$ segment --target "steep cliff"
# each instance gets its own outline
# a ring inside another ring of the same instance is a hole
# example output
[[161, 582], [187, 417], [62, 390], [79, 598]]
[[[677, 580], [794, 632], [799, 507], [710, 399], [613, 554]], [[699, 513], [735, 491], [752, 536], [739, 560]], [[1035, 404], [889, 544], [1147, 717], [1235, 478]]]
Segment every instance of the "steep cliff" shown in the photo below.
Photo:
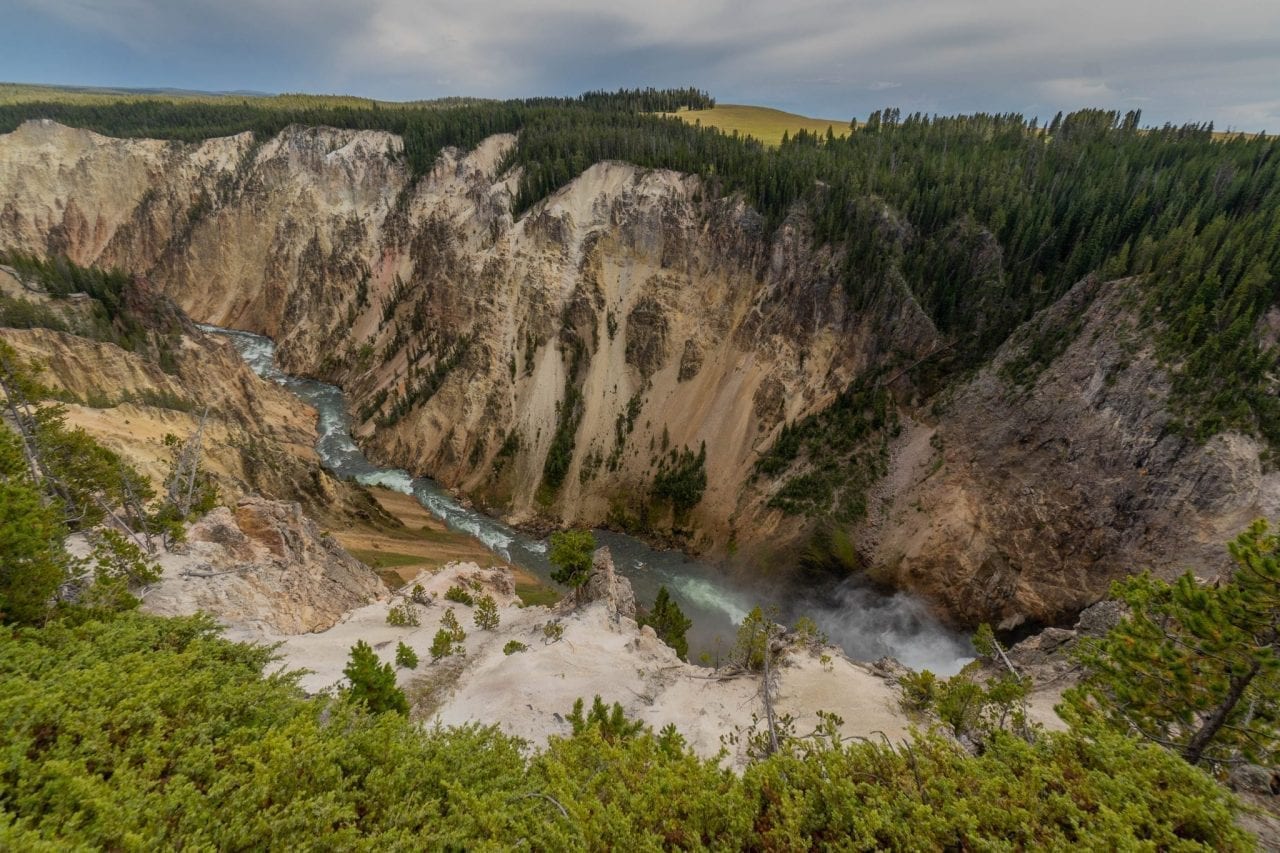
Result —
[[[1263, 468], [1259, 441], [1234, 433], [1221, 433], [1202, 446], [1175, 429], [1168, 405], [1170, 378], [1157, 362], [1150, 334], [1139, 327], [1130, 297], [1134, 281], [1098, 282], [1090, 278], [1022, 329], [978, 375], [908, 421], [892, 448], [888, 473], [873, 491], [873, 513], [857, 534], [868, 565], [886, 583], [918, 589], [949, 611], [1013, 628], [1023, 623], [1057, 623], [1105, 596], [1112, 580], [1142, 569], [1170, 572], [1191, 568], [1210, 578], [1228, 570], [1221, 546], [1254, 518], [1280, 515], [1280, 473]], [[1057, 357], [1028, 376], [1026, 366], [1036, 342], [1051, 329], [1078, 329]]]
[[[517, 219], [510, 214], [516, 175], [500, 172], [514, 137], [495, 135], [467, 154], [448, 148], [423, 180], [411, 182], [397, 137], [378, 132], [293, 127], [257, 146], [246, 135], [193, 145], [114, 140], [45, 123], [29, 123], [0, 140], [0, 245], [143, 272], [196, 319], [272, 335], [286, 369], [338, 382], [349, 392], [366, 448], [379, 458], [434, 477], [521, 523], [602, 522], [639, 529], [767, 571], [790, 569], [805, 545], [821, 539], [816, 559], [869, 570], [886, 582], [923, 591], [958, 621], [1055, 622], [1101, 595], [1109, 578], [1141, 566], [1214, 568], [1219, 556], [1208, 547], [1250, 514], [1276, 511], [1276, 482], [1262, 473], [1256, 443], [1228, 433], [1202, 447], [1168, 431], [1167, 382], [1117, 284], [1084, 283], [1008, 341], [994, 362], [941, 394], [914, 369], [952, 344], [891, 274], [869, 304], [853, 302], [841, 284], [842, 253], [815, 243], [801, 208], [773, 229], [738, 197], [718, 198], [696, 177], [601, 162]], [[859, 444], [836, 447], [842, 468], [814, 475], [824, 433], [810, 430], [810, 449], [757, 468], [791, 425], [839, 406], [857, 412], [851, 386], [884, 398]], [[820, 524], [801, 511], [810, 486], [843, 502], [845, 509]], [[872, 226], [878, 241], [910, 240], [909, 230], [886, 209]], [[979, 234], [968, 234], [957, 251], [973, 251], [975, 269], [1000, 260]], [[1045, 327], [1056, 327], [1066, 345], [1045, 354]]]
[[[9, 282], [0, 281], [0, 297], [38, 307], [53, 328], [0, 328], [0, 339], [39, 368], [39, 381], [66, 407], [67, 421], [123, 455], [162, 493], [175, 461], [174, 438], [184, 441], [203, 426], [200, 468], [214, 477], [223, 500], [232, 502], [253, 494], [303, 503], [313, 517], [331, 522], [370, 520], [394, 524], [366, 492], [325, 473], [314, 450], [317, 439], [316, 413], [296, 396], [254, 374], [224, 337], [203, 332], [168, 299], [139, 279], [128, 282], [118, 296], [122, 307], [115, 321], [130, 328], [129, 336], [115, 335], [115, 326], [102, 319], [102, 306], [93, 299], [53, 299], [40, 292], [38, 281], [19, 288], [15, 277], [0, 269]], [[123, 344], [105, 338], [120, 337]]]

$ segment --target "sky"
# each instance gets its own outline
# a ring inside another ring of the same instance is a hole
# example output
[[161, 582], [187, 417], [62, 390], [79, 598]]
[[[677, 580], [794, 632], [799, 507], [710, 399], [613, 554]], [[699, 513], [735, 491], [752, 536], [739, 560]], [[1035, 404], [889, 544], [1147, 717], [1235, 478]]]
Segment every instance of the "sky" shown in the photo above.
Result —
[[493, 97], [576, 94], [589, 88], [697, 85], [724, 103], [761, 104], [824, 118], [846, 120], [885, 106], [929, 113], [1016, 112], [1048, 118], [1055, 112], [1087, 106], [1143, 111], [1143, 124], [1213, 121], [1218, 129], [1280, 132], [1280, 0], [767, 0], [98, 0], [0, 0], [0, 81], [83, 85], [355, 94], [392, 100], [461, 95]]

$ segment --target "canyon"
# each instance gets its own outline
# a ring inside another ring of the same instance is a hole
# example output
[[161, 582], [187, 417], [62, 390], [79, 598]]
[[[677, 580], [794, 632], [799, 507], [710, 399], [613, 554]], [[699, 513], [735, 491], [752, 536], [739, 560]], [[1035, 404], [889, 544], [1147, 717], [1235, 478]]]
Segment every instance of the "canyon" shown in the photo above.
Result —
[[[1280, 476], [1266, 467], [1258, 440], [1228, 431], [1200, 443], [1172, 429], [1169, 376], [1121, 280], [1087, 278], [1013, 334], [990, 360], [939, 389], [908, 370], [954, 345], [903, 286], [866, 305], [852, 300], [841, 283], [842, 250], [816, 241], [802, 206], [774, 227], [739, 196], [719, 197], [696, 176], [600, 162], [518, 217], [511, 214], [518, 177], [505, 164], [515, 136], [493, 135], [469, 152], [445, 148], [428, 174], [415, 181], [403, 160], [401, 138], [384, 132], [294, 127], [264, 141], [247, 134], [195, 143], [113, 138], [35, 120], [0, 138], [0, 248], [128, 271], [195, 320], [271, 336], [285, 370], [340, 385], [349, 395], [360, 443], [371, 457], [435, 479], [512, 523], [545, 530], [560, 524], [609, 525], [698, 552], [746, 574], [784, 578], [810, 553], [823, 569], [852, 573], [919, 594], [957, 626], [988, 622], [1005, 629], [1069, 623], [1122, 575], [1146, 568], [1169, 577], [1189, 567], [1208, 578], [1225, 569], [1222, 544], [1254, 517], [1280, 514]], [[210, 406], [221, 437], [240, 431], [267, 442], [268, 466], [229, 453], [214, 464], [246, 494], [301, 501], [309, 513], [377, 516], [379, 508], [314, 465], [312, 416], [238, 363], [229, 347], [184, 328], [176, 379], [116, 348], [57, 332], [5, 330], [4, 339], [46, 363], [68, 394], [109, 394], [116, 406], [73, 405], [72, 420], [147, 459], [162, 431], [186, 434], [195, 426], [194, 406]], [[802, 457], [764, 472], [760, 465], [789, 426], [832, 409], [856, 385], [888, 395], [890, 414], [850, 459], [847, 488], [865, 494], [863, 512], [817, 519], [779, 509], [777, 498], [813, 462]], [[653, 493], [654, 478], [704, 449], [705, 489], [688, 509]], [[147, 388], [191, 400], [185, 412], [114, 399]], [[1070, 329], [1065, 344], [1034, 372], [1022, 369], [1046, 332]], [[875, 227], [888, 234], [909, 229], [886, 208]]]

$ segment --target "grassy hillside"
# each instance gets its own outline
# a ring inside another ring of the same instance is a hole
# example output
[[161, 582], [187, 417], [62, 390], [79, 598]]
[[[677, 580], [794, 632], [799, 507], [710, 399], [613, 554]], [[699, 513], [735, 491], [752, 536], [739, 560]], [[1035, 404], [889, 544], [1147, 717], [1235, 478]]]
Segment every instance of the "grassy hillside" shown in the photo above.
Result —
[[844, 136], [848, 131], [849, 122], [845, 120], [811, 118], [766, 107], [726, 104], [700, 110], [682, 110], [666, 115], [675, 115], [692, 124], [700, 124], [705, 127], [715, 127], [726, 133], [737, 132], [742, 135], [753, 136], [769, 146], [779, 146], [784, 131], [792, 135], [801, 129], [822, 134], [830, 127], [837, 136]]
[[404, 102], [381, 101], [357, 96], [289, 93], [283, 94], [263, 94], [239, 92], [222, 93], [175, 89], [115, 89], [111, 88], [7, 83], [0, 82], [0, 105], [40, 103], [53, 103], [83, 106], [99, 106], [129, 102], [154, 102], [192, 104], [222, 104], [250, 102], [264, 109], [293, 110], [329, 108], [367, 109], [374, 108], [419, 108], [484, 103], [483, 99], [458, 97]]

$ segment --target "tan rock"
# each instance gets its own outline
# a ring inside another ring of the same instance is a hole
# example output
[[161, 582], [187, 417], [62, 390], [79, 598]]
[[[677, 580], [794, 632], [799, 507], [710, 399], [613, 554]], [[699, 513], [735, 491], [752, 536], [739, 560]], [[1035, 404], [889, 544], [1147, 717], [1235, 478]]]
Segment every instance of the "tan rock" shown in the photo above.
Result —
[[242, 500], [234, 511], [218, 508], [190, 526], [187, 546], [180, 552], [166, 553], [159, 557], [164, 573], [160, 583], [147, 591], [143, 599], [144, 610], [163, 615], [184, 615], [204, 610], [230, 626], [254, 626], [286, 635], [326, 630], [352, 609], [388, 597], [386, 587], [370, 569], [352, 557], [304, 515], [299, 504], [270, 501], [255, 497]]

